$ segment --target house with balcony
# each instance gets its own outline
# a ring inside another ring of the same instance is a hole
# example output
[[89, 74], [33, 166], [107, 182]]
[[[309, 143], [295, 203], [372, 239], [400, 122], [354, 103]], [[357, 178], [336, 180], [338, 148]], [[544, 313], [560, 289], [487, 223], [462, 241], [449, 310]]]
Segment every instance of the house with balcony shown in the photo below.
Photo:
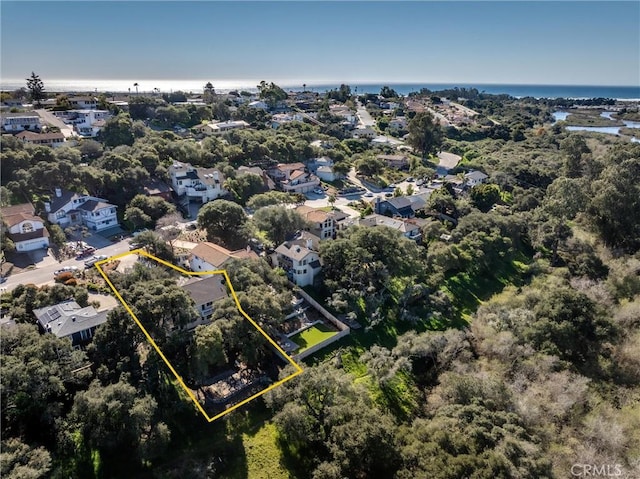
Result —
[[405, 219], [392, 218], [377, 214], [372, 214], [358, 220], [358, 226], [369, 227], [384, 226], [393, 229], [402, 233], [402, 235], [409, 239], [419, 242], [422, 236], [420, 226]]
[[21, 113], [2, 113], [2, 131], [10, 133], [15, 133], [25, 131], [40, 131], [42, 126], [40, 116], [34, 112], [25, 112]]
[[205, 278], [193, 278], [183, 285], [182, 289], [186, 291], [194, 301], [194, 306], [200, 315], [199, 319], [186, 325], [185, 329], [190, 330], [195, 328], [200, 325], [205, 325], [211, 322], [214, 309], [217, 302], [228, 297], [224, 275], [218, 274]]
[[336, 235], [336, 224], [334, 218], [331, 213], [304, 205], [301, 205], [295, 210], [300, 216], [306, 220], [309, 225], [309, 227], [305, 229], [321, 239], [333, 239]]
[[304, 163], [293, 163], [291, 164], [279, 164], [274, 168], [268, 171], [269, 176], [271, 176], [280, 190], [290, 193], [305, 193], [311, 191], [315, 188], [320, 185], [320, 179], [315, 175], [306, 171]]
[[101, 231], [118, 226], [117, 211], [117, 206], [109, 203], [104, 199], [74, 192], [66, 191], [56, 188], [55, 195], [50, 202], [45, 202], [45, 211], [49, 222], [57, 224], [63, 228], [81, 224], [93, 231]]
[[169, 174], [174, 192], [180, 197], [190, 202], [194, 200], [203, 204], [216, 199], [229, 193], [223, 187], [224, 177], [218, 170], [210, 168], [202, 168], [194, 167], [188, 163], [174, 162], [169, 168]]
[[25, 203], [25, 204], [3, 207], [1, 211], [2, 220], [6, 228], [5, 234], [14, 243], [16, 251], [21, 252], [25, 252], [40, 249], [47, 249], [49, 245], [49, 232], [44, 226], [43, 220], [39, 217], [35, 215], [35, 211], [32, 203]]
[[96, 328], [107, 321], [108, 310], [98, 311], [91, 306], [81, 308], [76, 301], [67, 301], [55, 305], [33, 310], [40, 328], [43, 333], [50, 333], [59, 338], [69, 338], [73, 346], [77, 348], [84, 346], [91, 340], [95, 333]]
[[97, 137], [99, 133], [105, 125], [106, 121], [113, 115], [107, 110], [85, 109], [74, 109], [76, 110], [58, 111], [54, 112], [54, 115], [59, 118], [67, 124], [72, 125], [77, 134], [83, 137], [93, 138]]
[[249, 248], [233, 251], [231, 251], [219, 245], [209, 242], [202, 242], [192, 249], [189, 259], [189, 266], [191, 270], [195, 272], [214, 271], [220, 270], [224, 264], [232, 259], [259, 259], [258, 255]]
[[321, 271], [321, 265], [318, 252], [313, 250], [312, 240], [309, 239], [305, 240], [298, 240], [283, 242], [275, 251], [275, 261], [274, 266], [282, 268], [286, 273], [290, 281], [301, 287], [314, 284]]

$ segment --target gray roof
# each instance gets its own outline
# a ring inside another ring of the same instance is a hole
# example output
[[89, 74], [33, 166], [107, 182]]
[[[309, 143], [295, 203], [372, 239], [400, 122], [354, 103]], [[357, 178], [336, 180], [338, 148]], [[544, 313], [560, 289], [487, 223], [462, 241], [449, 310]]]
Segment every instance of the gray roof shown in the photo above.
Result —
[[96, 211], [105, 208], [112, 207], [113, 205], [101, 201], [91, 200], [86, 200], [82, 205], [78, 206], [78, 210], [79, 209], [87, 211]]
[[480, 171], [475, 170], [477, 171], [472, 171], [465, 174], [465, 177], [469, 179], [478, 180], [480, 181], [485, 179], [489, 176]]
[[79, 195], [78, 193], [69, 191], [63, 191], [60, 197], [53, 196], [51, 203], [51, 212], [54, 213], [59, 210], [70, 201], [74, 199], [77, 199], [85, 195]]
[[276, 253], [280, 254], [293, 260], [300, 261], [313, 252], [313, 251], [304, 246], [297, 244], [294, 242], [285, 242], [276, 248]]
[[106, 323], [108, 311], [97, 311], [91, 306], [82, 308], [74, 301], [68, 301], [51, 306], [39, 309], [33, 311], [40, 325], [47, 331], [52, 333], [56, 336], [61, 338], [70, 336], [81, 331]]
[[195, 278], [188, 281], [182, 288], [187, 291], [197, 305], [212, 301], [214, 302], [229, 297], [225, 285], [225, 279], [220, 273], [205, 279]]
[[391, 198], [386, 201], [395, 208], [399, 210], [406, 207], [411, 206], [411, 201], [406, 197], [398, 197], [394, 198]]

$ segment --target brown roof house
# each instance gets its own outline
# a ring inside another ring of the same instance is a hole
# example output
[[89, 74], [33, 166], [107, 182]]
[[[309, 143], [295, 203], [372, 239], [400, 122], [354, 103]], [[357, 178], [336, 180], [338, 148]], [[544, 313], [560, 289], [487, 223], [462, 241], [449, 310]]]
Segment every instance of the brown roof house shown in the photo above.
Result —
[[229, 250], [216, 244], [208, 242], [204, 242], [197, 245], [191, 252], [191, 256], [189, 260], [189, 264], [192, 271], [196, 272], [203, 271], [213, 271], [222, 269], [224, 264], [233, 258], [240, 259], [257, 259], [258, 255], [249, 248], [233, 251]]

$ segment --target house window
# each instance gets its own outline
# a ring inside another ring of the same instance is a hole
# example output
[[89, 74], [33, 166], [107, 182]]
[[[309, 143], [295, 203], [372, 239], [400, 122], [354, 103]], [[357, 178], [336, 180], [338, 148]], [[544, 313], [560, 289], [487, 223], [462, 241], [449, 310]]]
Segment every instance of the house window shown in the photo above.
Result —
[[32, 223], [28, 222], [24, 222], [22, 226], [22, 233], [26, 233], [34, 231], [34, 229]]

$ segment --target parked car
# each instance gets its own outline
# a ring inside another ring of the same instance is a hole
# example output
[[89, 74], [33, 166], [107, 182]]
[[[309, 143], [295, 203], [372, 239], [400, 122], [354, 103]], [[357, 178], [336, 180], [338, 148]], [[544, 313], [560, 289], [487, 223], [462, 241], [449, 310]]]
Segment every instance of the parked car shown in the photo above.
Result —
[[412, 177], [409, 177], [405, 180], [408, 182], [413, 182], [416, 180]]
[[420, 179], [416, 181], [416, 185], [418, 186], [422, 186], [424, 182], [422, 179]]
[[374, 196], [372, 192], [368, 192], [363, 196], [368, 197], [372, 197]]
[[66, 266], [54, 272], [54, 276], [58, 276], [60, 274], [67, 272], [72, 272], [74, 273], [79, 270], [77, 266]]
[[103, 255], [95, 255], [88, 260], [84, 263], [86, 268], [90, 268], [94, 266], [97, 262], [107, 259], [107, 256]]
[[317, 194], [321, 195], [319, 194], [324, 194], [324, 190], [321, 188], [315, 188], [313, 191], [313, 193]]

